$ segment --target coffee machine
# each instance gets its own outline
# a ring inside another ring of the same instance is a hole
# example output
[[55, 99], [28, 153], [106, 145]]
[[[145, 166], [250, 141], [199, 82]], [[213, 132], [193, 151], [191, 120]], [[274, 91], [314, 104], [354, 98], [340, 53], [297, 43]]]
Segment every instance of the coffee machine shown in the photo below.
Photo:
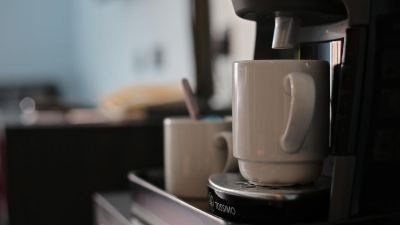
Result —
[[[330, 156], [326, 163], [324, 173], [330, 177], [327, 221], [334, 222], [376, 217], [399, 217], [400, 207], [400, 197], [396, 194], [400, 187], [395, 174], [400, 168], [400, 63], [400, 9], [398, 1], [394, 0], [232, 0], [234, 9], [237, 15], [242, 18], [255, 21], [257, 25], [254, 55], [254, 59], [320, 59], [325, 55], [320, 53], [332, 48], [331, 42], [339, 43], [337, 51], [338, 61], [332, 65], [331, 82], [331, 115]], [[225, 195], [221, 197], [227, 199], [244, 195], [243, 188], [248, 185], [235, 176], [229, 178], [214, 176], [211, 180], [211, 189], [225, 190]], [[322, 184], [311, 192], [317, 195], [322, 194], [326, 187]], [[289, 197], [293, 190], [287, 190], [289, 195], [274, 195], [273, 190], [268, 189], [269, 196]], [[258, 190], [247, 193], [253, 197], [266, 190]], [[225, 211], [230, 212], [229, 208], [221, 206]]]

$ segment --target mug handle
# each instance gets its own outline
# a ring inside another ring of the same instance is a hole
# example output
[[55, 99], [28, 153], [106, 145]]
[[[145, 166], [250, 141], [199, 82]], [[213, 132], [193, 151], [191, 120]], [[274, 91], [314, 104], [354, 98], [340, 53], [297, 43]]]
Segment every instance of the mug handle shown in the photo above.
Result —
[[313, 78], [308, 74], [300, 72], [294, 72], [287, 75], [284, 79], [284, 92], [291, 97], [288, 120], [283, 134], [280, 139], [280, 146], [285, 152], [293, 154], [298, 152], [303, 144], [311, 124], [314, 113], [316, 98], [316, 90]]
[[218, 151], [226, 151], [227, 155], [223, 171], [222, 170], [223, 173], [230, 172], [237, 172], [238, 170], [238, 163], [236, 158], [234, 158], [233, 153], [233, 140], [232, 133], [230, 132], [220, 132], [216, 137], [215, 141], [215, 145]]

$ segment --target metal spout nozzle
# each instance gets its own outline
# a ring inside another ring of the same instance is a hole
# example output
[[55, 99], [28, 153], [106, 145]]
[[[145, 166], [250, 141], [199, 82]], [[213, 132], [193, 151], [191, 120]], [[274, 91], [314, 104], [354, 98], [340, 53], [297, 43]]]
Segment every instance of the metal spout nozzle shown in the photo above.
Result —
[[275, 25], [273, 37], [272, 48], [275, 49], [285, 49], [294, 48], [298, 44], [298, 40], [297, 38], [300, 26], [300, 19], [296, 18], [297, 17], [282, 16], [279, 16], [275, 17]]

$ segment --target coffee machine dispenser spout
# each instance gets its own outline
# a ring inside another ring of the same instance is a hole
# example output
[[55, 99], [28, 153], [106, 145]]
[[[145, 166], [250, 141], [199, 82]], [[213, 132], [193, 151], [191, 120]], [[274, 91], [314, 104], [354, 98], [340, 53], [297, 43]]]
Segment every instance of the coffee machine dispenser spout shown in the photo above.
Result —
[[276, 16], [275, 19], [275, 24], [273, 36], [272, 47], [274, 49], [285, 49], [294, 48], [298, 43], [298, 35], [300, 27], [300, 19], [296, 17], [286, 16]]

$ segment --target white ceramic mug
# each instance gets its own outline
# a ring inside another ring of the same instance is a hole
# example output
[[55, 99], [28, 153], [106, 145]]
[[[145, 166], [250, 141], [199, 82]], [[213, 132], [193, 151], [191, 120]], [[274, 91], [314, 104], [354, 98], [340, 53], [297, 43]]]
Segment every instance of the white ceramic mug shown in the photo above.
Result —
[[326, 61], [312, 60], [254, 60], [250, 61], [240, 61], [234, 63], [234, 70], [233, 129], [233, 139], [234, 155], [238, 160], [241, 175], [254, 184], [276, 186], [286, 186], [295, 184], [312, 182], [320, 175], [323, 161], [328, 149], [329, 142], [329, 65]]
[[207, 188], [208, 178], [211, 174], [216, 173], [235, 171], [238, 168], [237, 161], [233, 156], [232, 143], [232, 119], [193, 120], [189, 118], [168, 118], [164, 120], [164, 147], [165, 187], [168, 192], [180, 197], [189, 198], [207, 198]]

